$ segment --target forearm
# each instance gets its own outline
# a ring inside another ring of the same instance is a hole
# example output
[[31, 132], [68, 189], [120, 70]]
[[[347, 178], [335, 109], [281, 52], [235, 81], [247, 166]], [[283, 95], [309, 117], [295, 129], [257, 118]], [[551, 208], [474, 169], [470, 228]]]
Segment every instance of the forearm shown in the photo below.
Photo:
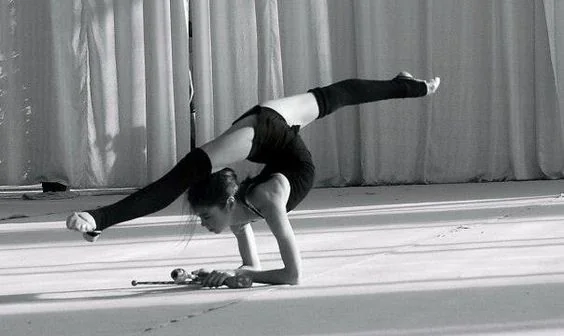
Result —
[[256, 263], [258, 264], [254, 264], [248, 265], [250, 264], [244, 264], [239, 267], [238, 270], [243, 270], [258, 271], [262, 271], [260, 263]]
[[254, 283], [258, 283], [278, 285], [284, 284], [295, 285], [299, 284], [300, 277], [299, 273], [290, 271], [284, 268], [280, 269], [266, 270], [262, 271], [260, 270], [242, 269], [238, 270], [236, 274], [242, 274], [250, 276]]
[[255, 271], [261, 270], [261, 264], [259, 256], [257, 250], [256, 252], [256, 247], [252, 246], [254, 247], [249, 251], [240, 251], [242, 258], [242, 265], [238, 268], [242, 269], [257, 270]]
[[252, 227], [250, 224], [246, 224], [241, 227], [231, 227], [231, 229], [235, 235], [236, 239], [237, 239], [239, 252], [242, 260], [242, 266], [238, 267], [241, 269], [260, 270], [261, 268], [260, 260]]

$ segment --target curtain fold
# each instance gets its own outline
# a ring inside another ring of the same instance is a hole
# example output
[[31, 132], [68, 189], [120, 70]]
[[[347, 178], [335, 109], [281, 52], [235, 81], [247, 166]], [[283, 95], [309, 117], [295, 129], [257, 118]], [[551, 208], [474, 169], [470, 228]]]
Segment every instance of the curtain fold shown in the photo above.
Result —
[[[278, 29], [281, 48], [281, 71], [285, 95], [301, 93], [313, 87], [350, 77], [387, 79], [404, 69], [420, 77], [442, 76], [443, 83], [438, 94], [431, 98], [383, 102], [345, 109], [333, 117], [320, 121], [301, 132], [313, 153], [318, 169], [317, 186], [331, 186], [359, 184], [438, 183], [562, 178], [562, 116], [559, 80], [563, 69], [557, 50], [563, 45], [561, 21], [557, 15], [561, 2], [551, 0], [534, 2], [502, 0], [459, 0], [397, 1], [375, 0], [340, 1], [323, 0], [301, 1], [277, 1], [278, 27], [272, 23], [270, 29]], [[196, 95], [213, 94], [216, 100], [232, 100], [231, 88], [223, 85], [241, 65], [237, 58], [239, 53], [254, 52], [255, 44], [248, 44], [233, 48], [226, 41], [242, 32], [231, 25], [220, 25], [224, 18], [213, 9], [198, 15], [197, 20], [207, 20], [211, 28], [195, 31], [209, 47], [208, 53], [221, 52], [221, 58], [205, 64], [193, 59], [198, 76], [209, 78], [206, 86], [196, 86]], [[201, 122], [216, 126], [202, 129], [201, 142], [216, 136], [228, 126], [216, 121], [222, 110], [203, 113]], [[255, 103], [278, 96], [274, 91], [265, 97], [260, 86], [239, 100], [251, 102], [239, 110], [238, 115]], [[235, 16], [250, 24], [262, 14], [248, 10]], [[262, 49], [259, 45], [259, 83], [266, 81], [272, 68], [261, 66], [260, 60]], [[237, 4], [252, 3], [263, 6], [274, 2], [256, 0]], [[230, 6], [226, 1], [213, 1], [215, 7]], [[245, 66], [255, 69], [254, 60], [249, 60]], [[216, 68], [231, 62], [231, 68]], [[247, 27], [248, 34], [253, 34], [253, 27]], [[254, 71], [248, 81], [255, 81]], [[220, 34], [222, 40], [213, 39]]]
[[564, 4], [560, 1], [545, 0], [541, 2], [536, 2], [536, 17], [537, 23], [535, 31], [535, 49], [538, 53], [535, 59], [536, 72], [534, 81], [540, 84], [535, 87], [535, 110], [538, 111], [539, 121], [537, 128], [538, 138], [538, 144], [537, 149], [539, 164], [542, 173], [551, 178], [561, 178], [564, 165], [562, 154], [564, 146], [564, 106], [562, 80], [564, 73], [564, 61], [560, 54], [564, 49], [564, 22], [557, 14], [564, 10]]
[[[347, 108], [300, 131], [311, 150], [317, 167], [317, 186], [466, 182], [562, 178], [564, 173], [564, 56], [563, 1], [461, 0], [197, 0], [144, 1], [140, 0], [67, 0], [27, 1], [0, 0], [0, 185], [22, 185], [48, 181], [64, 182], [75, 188], [141, 186], [159, 177], [190, 149], [189, 99], [190, 95], [190, 66], [195, 90], [194, 101], [197, 112], [196, 137], [198, 146], [225, 131], [234, 119], [258, 102], [299, 93], [349, 77], [387, 79], [404, 69], [423, 79], [439, 75], [443, 81], [437, 94], [429, 98], [382, 102]], [[246, 163], [235, 165], [241, 177], [258, 172], [259, 166]], [[189, 19], [192, 23], [193, 41], [189, 43]]]
[[[1, 13], [13, 19], [12, 33], [6, 30], [8, 20], [2, 20], [2, 53], [11, 52], [18, 55], [9, 65], [23, 70], [7, 74], [11, 84], [10, 97], [13, 101], [9, 105], [1, 101], [1, 107], [8, 111], [5, 118], [10, 124], [0, 129], [0, 137], [14, 139], [2, 156], [6, 163], [0, 172], [0, 185], [33, 184], [46, 181], [64, 183], [76, 188], [141, 186], [159, 177], [189, 150], [190, 129], [189, 120], [190, 79], [189, 73], [188, 0], [174, 0], [162, 2], [135, 0], [55, 0], [38, 2], [1, 0], [1, 6], [12, 9]], [[29, 108], [13, 105], [28, 95]]]
[[29, 85], [24, 80], [25, 76], [17, 75], [22, 70], [20, 66], [23, 62], [22, 49], [16, 28], [15, 7], [13, 3], [8, 1], [1, 1], [0, 6], [0, 144], [0, 179], [4, 181], [18, 181], [13, 184], [25, 179], [29, 172], [29, 164], [19, 158], [23, 156], [29, 159], [30, 149], [28, 145], [30, 122], [29, 117], [30, 110]]

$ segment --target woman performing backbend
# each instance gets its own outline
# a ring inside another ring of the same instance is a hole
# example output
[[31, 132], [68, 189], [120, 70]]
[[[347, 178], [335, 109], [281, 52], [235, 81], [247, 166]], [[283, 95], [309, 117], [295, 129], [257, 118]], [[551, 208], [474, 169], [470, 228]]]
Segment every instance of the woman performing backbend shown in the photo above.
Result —
[[[297, 95], [269, 101], [254, 107], [237, 119], [228, 130], [215, 139], [192, 151], [183, 158], [164, 176], [140, 190], [109, 206], [72, 214], [67, 220], [67, 228], [81, 232], [86, 240], [95, 241], [102, 231], [115, 224], [150, 214], [163, 209], [188, 190], [188, 199], [195, 214], [200, 217], [202, 226], [215, 233], [219, 233], [229, 227], [236, 237], [243, 265], [236, 270], [214, 271], [208, 274], [202, 282], [203, 286], [214, 287], [221, 286], [227, 278], [236, 275], [244, 275], [251, 278], [253, 282], [272, 284], [299, 284], [301, 270], [301, 258], [287, 213], [298, 205], [312, 188], [315, 168], [309, 151], [298, 133], [299, 129], [318, 119], [325, 117], [342, 107], [390, 99], [421, 97], [435, 92], [440, 84], [438, 77], [428, 81], [416, 79], [408, 73], [401, 72], [391, 80], [375, 80], [349, 79]], [[280, 269], [262, 270], [250, 223], [260, 219], [264, 219], [277, 241], [284, 267]], [[245, 159], [265, 165], [262, 171], [255, 177], [239, 183], [233, 170], [224, 167]]]

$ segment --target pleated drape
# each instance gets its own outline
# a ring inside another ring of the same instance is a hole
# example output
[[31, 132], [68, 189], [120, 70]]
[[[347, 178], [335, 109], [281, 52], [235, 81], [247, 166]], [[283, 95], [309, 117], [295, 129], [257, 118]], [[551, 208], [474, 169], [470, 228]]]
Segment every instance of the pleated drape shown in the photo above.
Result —
[[[207, 23], [195, 28], [196, 49], [205, 50], [210, 57], [194, 58], [195, 74], [203, 81], [196, 84], [196, 100], [200, 109], [200, 143], [211, 139], [228, 126], [228, 121], [254, 104], [267, 99], [304, 92], [313, 87], [352, 77], [386, 79], [405, 69], [422, 78], [441, 76], [443, 83], [438, 94], [430, 98], [385, 102], [344, 109], [335, 116], [304, 129], [302, 133], [313, 154], [318, 168], [317, 186], [370, 184], [437, 183], [562, 178], [562, 89], [559, 83], [563, 73], [560, 49], [563, 43], [562, 20], [558, 15], [563, 3], [558, 1], [460, 0], [397, 1], [377, 0], [331, 1], [267, 0], [261, 1], [198, 1], [192, 3], [195, 21]], [[244, 92], [238, 91], [236, 76], [247, 76]], [[271, 79], [273, 68], [282, 76], [283, 88], [278, 88], [279, 81]], [[263, 63], [262, 57], [280, 62], [279, 68]], [[233, 44], [241, 34], [253, 43]], [[253, 40], [266, 37], [273, 45], [260, 45]], [[228, 21], [228, 11], [239, 19], [235, 22]], [[265, 20], [272, 23], [266, 28], [259, 25]], [[211, 96], [215, 103], [212, 110], [205, 102], [211, 102]]]
[[[0, 0], [0, 185], [21, 185], [57, 180], [75, 187], [100, 187], [141, 186], [159, 177], [190, 149], [189, 112], [191, 66], [195, 91], [197, 145], [201, 145], [226, 130], [235, 118], [260, 101], [299, 93], [349, 77], [387, 79], [404, 70], [425, 78], [440, 76], [443, 82], [437, 94], [429, 98], [382, 102], [347, 108], [300, 131], [312, 151], [317, 168], [317, 186], [466, 182], [562, 178], [564, 171], [564, 56], [564, 1], [554, 0], [523, 1], [505, 0], [190, 0], [144, 1], [140, 0], [72, 0], [26, 1]], [[236, 166], [242, 176], [255, 173], [260, 167], [244, 163]], [[192, 23], [193, 41], [189, 44], [189, 19]]]
[[[2, 51], [16, 54], [3, 69], [12, 70], [5, 75], [10, 83], [8, 95], [13, 102], [1, 104], [6, 114], [0, 133], [3, 140], [10, 141], [9, 146], [2, 146], [3, 167], [0, 173], [0, 185], [31, 184], [46, 181], [67, 183], [73, 187], [106, 187], [139, 186], [157, 178], [171, 167], [179, 157], [189, 151], [189, 107], [190, 85], [189, 74], [188, 1], [94, 0], [11, 1], [2, 0], [2, 14], [13, 19], [12, 33], [2, 29]], [[28, 103], [20, 106], [22, 99], [28, 99]], [[26, 122], [20, 120], [27, 113]]]

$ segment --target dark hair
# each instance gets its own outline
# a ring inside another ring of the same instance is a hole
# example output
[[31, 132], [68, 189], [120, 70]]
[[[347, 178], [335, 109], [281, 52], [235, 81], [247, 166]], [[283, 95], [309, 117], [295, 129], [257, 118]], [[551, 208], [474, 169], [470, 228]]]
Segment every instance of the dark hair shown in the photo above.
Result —
[[228, 198], [234, 196], [239, 189], [239, 185], [235, 171], [230, 168], [225, 168], [212, 174], [206, 179], [199, 182], [190, 187], [187, 194], [187, 198], [192, 207], [223, 206], [226, 204]]

